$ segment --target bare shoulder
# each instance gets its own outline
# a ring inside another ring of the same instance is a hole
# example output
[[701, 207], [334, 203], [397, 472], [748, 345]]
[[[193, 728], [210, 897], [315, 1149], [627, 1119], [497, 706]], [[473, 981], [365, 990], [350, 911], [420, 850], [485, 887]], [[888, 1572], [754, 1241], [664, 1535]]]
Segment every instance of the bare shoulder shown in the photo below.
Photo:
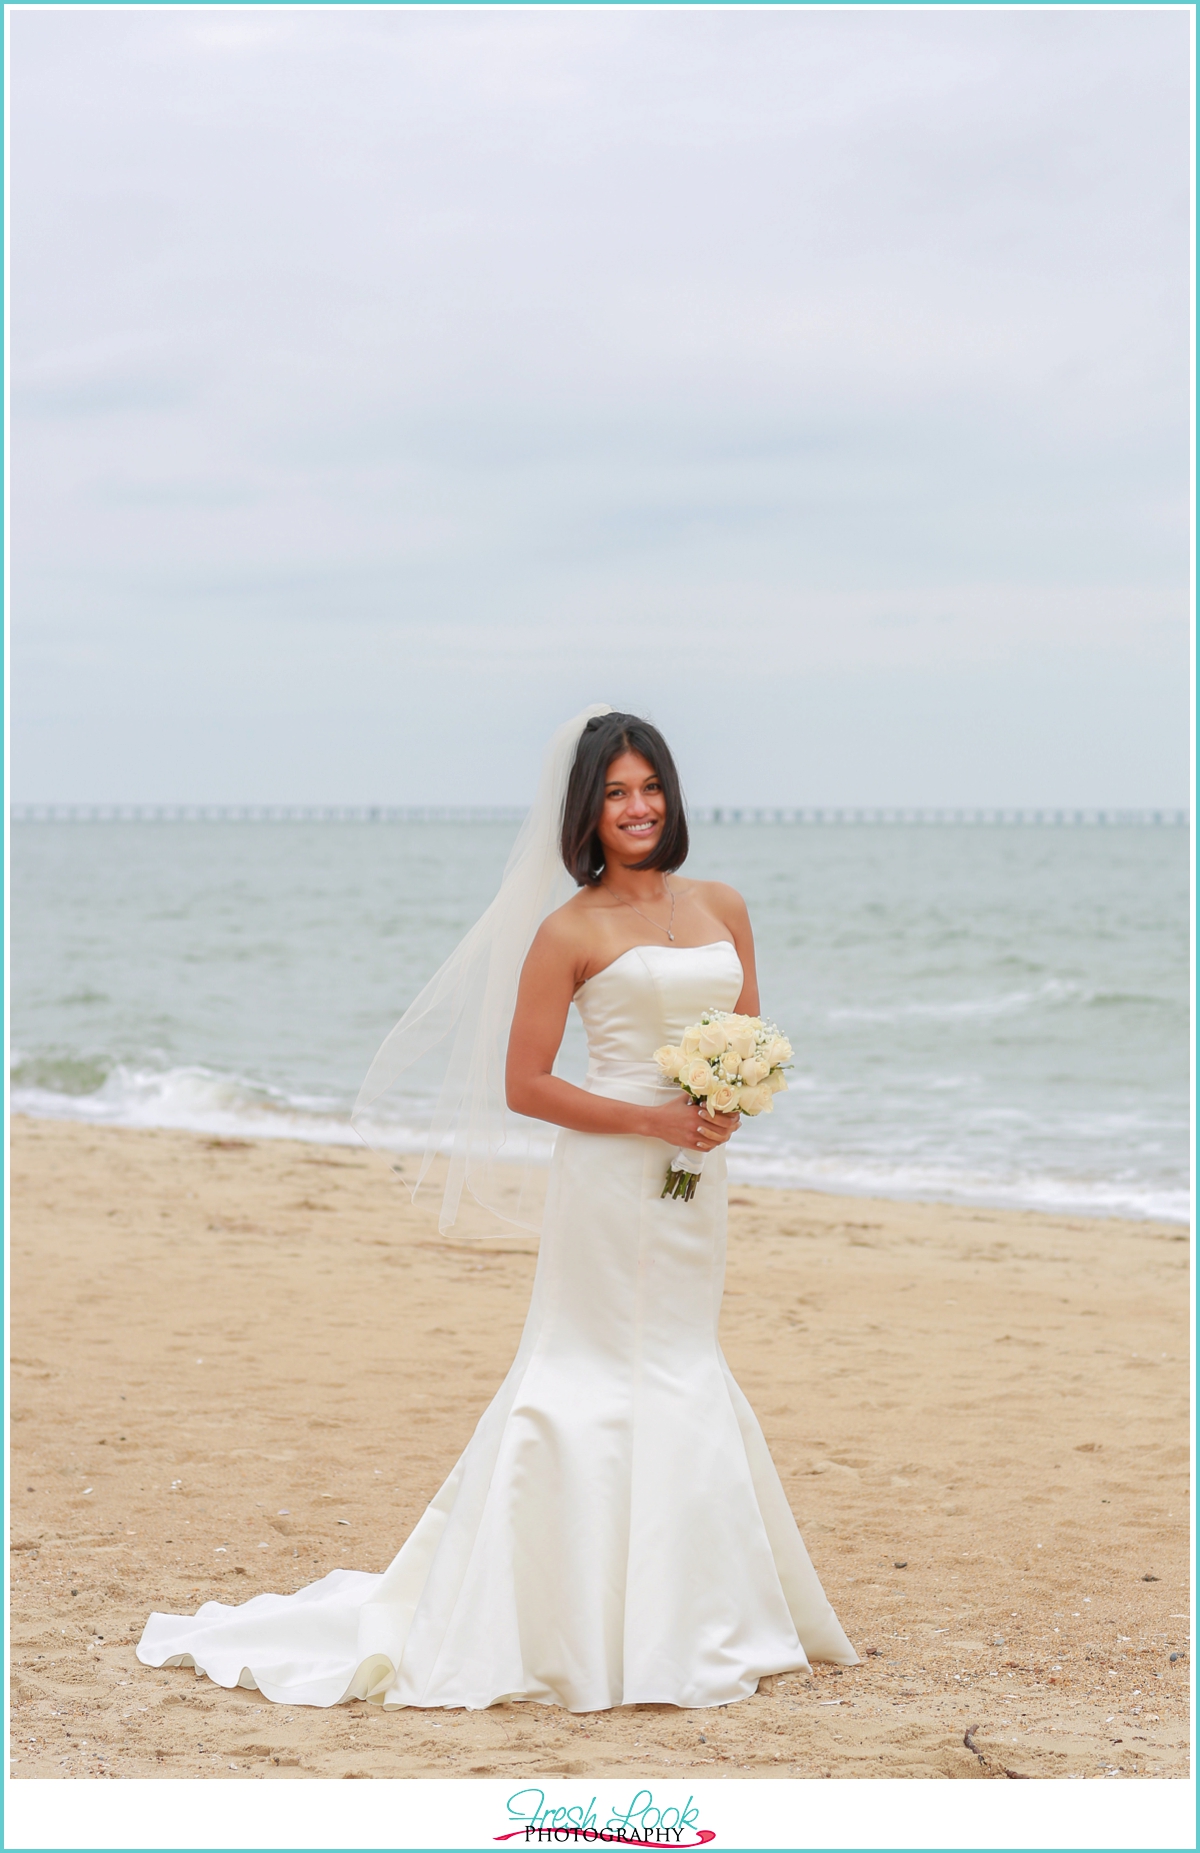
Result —
[[731, 927], [747, 925], [749, 920], [748, 910], [744, 899], [736, 889], [725, 883], [713, 881], [695, 881], [690, 884], [692, 892], [708, 911]]
[[578, 897], [573, 898], [556, 909], [545, 918], [539, 927], [532, 943], [534, 947], [547, 952], [558, 952], [572, 949], [580, 943], [585, 930], [585, 922], [577, 905]]
[[582, 891], [546, 917], [538, 929], [531, 946], [531, 955], [539, 962], [565, 963], [575, 967], [586, 955], [593, 931], [586, 894]]

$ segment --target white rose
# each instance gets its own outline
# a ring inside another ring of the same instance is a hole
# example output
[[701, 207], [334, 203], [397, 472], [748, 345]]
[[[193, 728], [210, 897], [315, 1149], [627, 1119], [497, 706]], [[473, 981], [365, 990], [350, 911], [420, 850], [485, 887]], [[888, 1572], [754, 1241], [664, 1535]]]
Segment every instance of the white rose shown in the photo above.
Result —
[[741, 1074], [743, 1082], [746, 1086], [754, 1087], [765, 1078], [769, 1071], [769, 1064], [763, 1060], [753, 1056], [741, 1062]]
[[726, 1083], [717, 1083], [708, 1094], [707, 1109], [711, 1117], [718, 1113], [731, 1113], [737, 1111], [739, 1106], [739, 1093]]
[[732, 1051], [727, 1050], [720, 1060], [719, 1071], [724, 1080], [731, 1081], [738, 1077], [742, 1070], [742, 1062], [740, 1057]]
[[788, 1089], [788, 1084], [781, 1069], [775, 1068], [767, 1077], [763, 1084], [774, 1094]]
[[718, 1083], [717, 1078], [707, 1063], [697, 1057], [683, 1063], [678, 1077], [681, 1083], [688, 1091], [697, 1096], [707, 1096]]
[[684, 1057], [681, 1048], [667, 1045], [655, 1051], [654, 1058], [664, 1076], [672, 1080], [677, 1079]]
[[728, 1038], [724, 1027], [719, 1023], [714, 1022], [700, 1026], [698, 1053], [706, 1058], [721, 1055], [728, 1046]]
[[735, 1020], [725, 1024], [729, 1045], [740, 1057], [747, 1058], [754, 1054], [756, 1038], [754, 1027], [740, 1020]]
[[762, 1084], [751, 1087], [744, 1087], [740, 1090], [739, 1103], [741, 1111], [751, 1116], [772, 1111], [772, 1092], [770, 1088]]
[[791, 1060], [793, 1055], [792, 1046], [788, 1040], [780, 1035], [772, 1038], [762, 1052], [763, 1059], [767, 1062], [770, 1067], [777, 1067]]
[[681, 1039], [681, 1049], [686, 1056], [693, 1056], [698, 1053], [700, 1040], [701, 1026], [696, 1025], [686, 1030]]

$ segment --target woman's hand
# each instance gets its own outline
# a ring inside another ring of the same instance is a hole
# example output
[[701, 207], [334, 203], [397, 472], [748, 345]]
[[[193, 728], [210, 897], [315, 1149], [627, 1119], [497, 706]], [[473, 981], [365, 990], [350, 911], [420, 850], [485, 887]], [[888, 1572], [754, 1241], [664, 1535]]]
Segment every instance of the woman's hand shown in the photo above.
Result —
[[650, 1135], [673, 1147], [704, 1152], [727, 1141], [740, 1124], [740, 1115], [720, 1113], [711, 1118], [705, 1109], [696, 1105], [681, 1092], [668, 1103], [652, 1109], [653, 1130]]

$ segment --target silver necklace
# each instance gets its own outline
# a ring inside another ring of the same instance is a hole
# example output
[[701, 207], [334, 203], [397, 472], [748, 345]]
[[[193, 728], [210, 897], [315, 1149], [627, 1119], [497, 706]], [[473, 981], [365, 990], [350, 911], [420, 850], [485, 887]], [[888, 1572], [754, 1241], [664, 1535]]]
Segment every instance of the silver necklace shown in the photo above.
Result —
[[627, 906], [659, 931], [664, 931], [669, 941], [674, 943], [673, 924], [676, 897], [663, 876], [664, 887], [671, 899], [671, 907], [669, 923], [665, 928], [647, 916], [631, 902], [626, 900], [621, 903]]

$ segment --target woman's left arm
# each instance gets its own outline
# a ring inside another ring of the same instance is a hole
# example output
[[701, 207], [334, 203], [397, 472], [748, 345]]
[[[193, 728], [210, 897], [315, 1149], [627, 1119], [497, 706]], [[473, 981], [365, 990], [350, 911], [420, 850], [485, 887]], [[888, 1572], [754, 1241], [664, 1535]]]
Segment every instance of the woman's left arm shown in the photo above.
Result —
[[730, 933], [743, 970], [743, 986], [735, 1008], [738, 1014], [755, 1016], [759, 1014], [759, 995], [753, 935], [748, 910], [742, 896], [733, 888], [721, 883], [710, 883], [710, 905]]

